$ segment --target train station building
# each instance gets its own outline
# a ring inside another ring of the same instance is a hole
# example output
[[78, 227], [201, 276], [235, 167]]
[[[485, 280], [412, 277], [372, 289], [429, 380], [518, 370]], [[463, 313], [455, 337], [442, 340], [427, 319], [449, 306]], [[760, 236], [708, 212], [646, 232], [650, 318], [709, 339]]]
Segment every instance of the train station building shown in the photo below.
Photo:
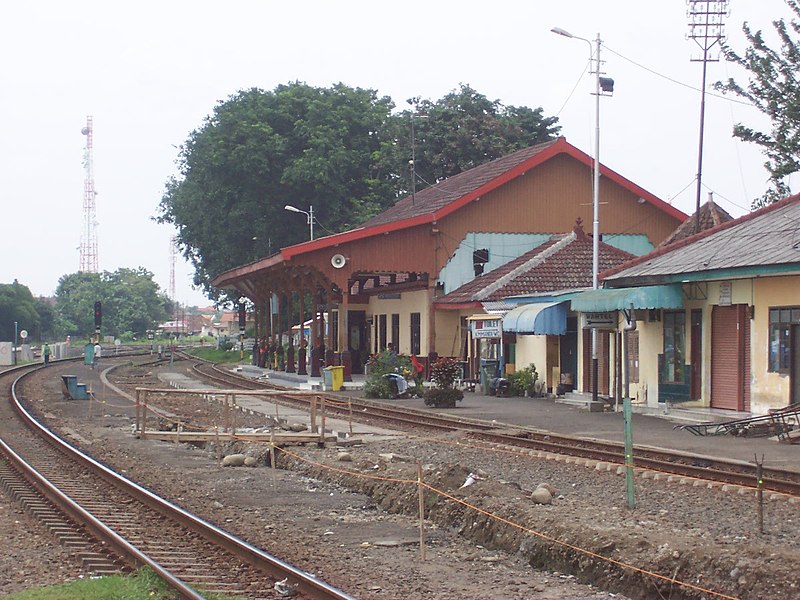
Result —
[[[362, 371], [369, 356], [391, 344], [398, 353], [413, 354], [426, 364], [438, 355], [464, 359], [503, 354], [503, 346], [517, 344], [511, 339], [470, 348], [471, 319], [492, 313], [492, 303], [476, 299], [463, 303], [451, 302], [455, 292], [513, 263], [533, 258], [525, 255], [544, 253], [554, 244], [569, 245], [566, 240], [584, 223], [592, 223], [592, 158], [563, 139], [558, 139], [518, 151], [449, 178], [405, 198], [356, 229], [284, 248], [275, 254], [221, 273], [211, 283], [217, 288], [232, 288], [255, 305], [256, 335], [289, 344], [291, 327], [310, 320], [306, 354], [308, 374], [316, 376], [321, 365], [344, 365], [345, 378]], [[653, 250], [687, 219], [685, 214], [601, 164], [599, 193], [601, 238], [605, 255], [615, 253], [618, 258], [606, 267]], [[576, 381], [582, 386], [582, 336], [573, 330], [574, 343], [559, 334], [543, 347], [550, 355], [546, 370], [574, 371]], [[562, 271], [591, 269], [591, 255], [576, 252], [571, 261], [563, 262]], [[575, 362], [562, 369], [561, 343], [572, 345]], [[524, 360], [539, 360], [535, 352], [522, 352]], [[550, 272], [554, 285], [560, 280], [557, 266]], [[514, 289], [519, 294], [534, 292], [522, 286]], [[300, 364], [287, 362], [286, 369], [299, 369]], [[504, 356], [515, 353], [510, 346]]]

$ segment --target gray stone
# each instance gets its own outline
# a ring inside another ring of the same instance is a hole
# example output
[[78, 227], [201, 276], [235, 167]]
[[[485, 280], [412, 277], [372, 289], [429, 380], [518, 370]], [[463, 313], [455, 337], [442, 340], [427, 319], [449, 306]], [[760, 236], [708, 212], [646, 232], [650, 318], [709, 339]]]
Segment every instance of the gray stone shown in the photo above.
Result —
[[553, 497], [550, 491], [543, 487], [539, 487], [531, 494], [531, 498], [535, 503], [540, 504], [552, 504]]
[[256, 458], [251, 456], [247, 456], [244, 460], [244, 466], [251, 467], [257, 466], [257, 462], [258, 462]]
[[350, 453], [344, 452], [340, 452], [337, 457], [337, 460], [343, 462], [352, 462], [352, 456]]
[[244, 454], [232, 454], [224, 457], [222, 463], [223, 466], [243, 466], [246, 458]]
[[306, 431], [309, 427], [305, 424], [301, 423], [293, 423], [289, 425], [289, 430], [293, 432], [302, 432]]

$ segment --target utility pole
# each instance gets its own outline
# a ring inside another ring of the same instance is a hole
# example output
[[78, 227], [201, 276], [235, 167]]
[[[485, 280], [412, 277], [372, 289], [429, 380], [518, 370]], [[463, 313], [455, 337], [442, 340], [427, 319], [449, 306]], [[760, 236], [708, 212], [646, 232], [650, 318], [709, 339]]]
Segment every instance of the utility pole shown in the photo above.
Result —
[[708, 62], [718, 62], [718, 55], [712, 57], [711, 52], [715, 46], [719, 47], [724, 37], [724, 19], [729, 13], [727, 0], [710, 1], [706, 0], [688, 0], [689, 38], [695, 42], [702, 52], [700, 57], [691, 59], [692, 62], [703, 62], [702, 74], [700, 118], [697, 171], [696, 180], [696, 198], [695, 233], [700, 232], [700, 207], [702, 176], [706, 82]]

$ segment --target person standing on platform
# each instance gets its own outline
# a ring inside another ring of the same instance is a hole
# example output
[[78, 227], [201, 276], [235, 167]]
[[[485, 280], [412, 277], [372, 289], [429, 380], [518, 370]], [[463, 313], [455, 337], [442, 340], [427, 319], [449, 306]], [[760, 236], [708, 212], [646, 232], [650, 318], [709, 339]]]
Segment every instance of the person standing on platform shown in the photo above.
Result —
[[49, 345], [45, 342], [42, 352], [44, 365], [48, 365], [49, 363], [50, 356], [51, 352]]
[[94, 354], [93, 365], [97, 365], [101, 356], [102, 350], [101, 346], [98, 341], [97, 341], [94, 346]]

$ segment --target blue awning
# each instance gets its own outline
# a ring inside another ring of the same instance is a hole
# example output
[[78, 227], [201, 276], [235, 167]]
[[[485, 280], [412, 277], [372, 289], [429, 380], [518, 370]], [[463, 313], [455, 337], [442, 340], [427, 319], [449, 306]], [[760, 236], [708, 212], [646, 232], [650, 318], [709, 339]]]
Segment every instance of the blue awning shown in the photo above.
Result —
[[610, 289], [600, 289], [583, 292], [577, 295], [570, 301], [572, 310], [578, 312], [604, 312], [616, 310], [630, 309], [632, 304], [634, 309], [674, 309], [683, 308], [683, 296], [681, 283], [672, 285], [665, 285]]
[[567, 302], [553, 302], [549, 303], [538, 303], [522, 305], [509, 311], [503, 319], [503, 332], [514, 332], [518, 334], [562, 335], [566, 333]]

